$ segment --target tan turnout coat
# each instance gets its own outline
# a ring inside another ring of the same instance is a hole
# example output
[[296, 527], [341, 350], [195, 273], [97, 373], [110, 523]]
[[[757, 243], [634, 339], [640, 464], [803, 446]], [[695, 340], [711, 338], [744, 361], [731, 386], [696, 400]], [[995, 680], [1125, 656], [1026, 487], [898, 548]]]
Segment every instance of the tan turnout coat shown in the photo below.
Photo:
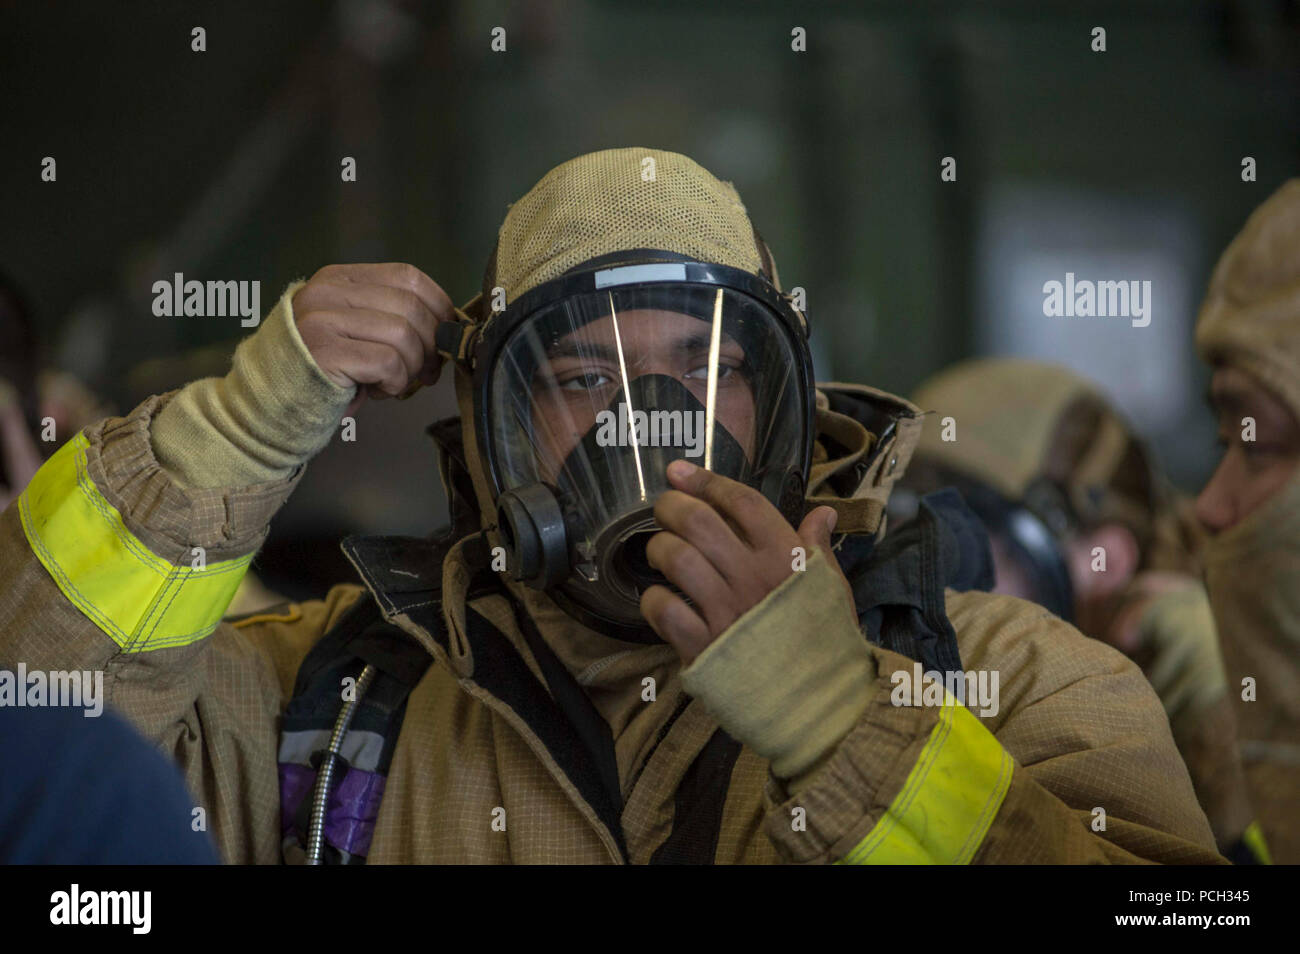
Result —
[[[912, 660], [872, 647], [876, 675], [858, 688], [869, 699], [862, 717], [794, 796], [747, 745], [731, 768], [712, 857], [721, 863], [931, 861], [1074, 863], [1210, 863], [1221, 861], [1156, 695], [1133, 663], [1032, 604], [1008, 597], [949, 591], [946, 603], [966, 669], [999, 671], [1001, 700], [997, 714], [982, 718], [961, 707], [893, 705], [890, 673], [912, 669]], [[208, 567], [238, 567], [256, 552], [297, 478], [253, 487], [182, 491], [156, 462], [148, 425], [168, 395], [148, 399], [128, 415], [95, 423], [61, 451], [65, 474], [42, 474], [0, 517], [0, 668], [105, 670], [106, 699], [179, 764], [225, 860], [244, 864], [281, 861], [277, 749], [280, 717], [305, 654], [364, 590], [340, 584], [321, 599], [201, 630], [166, 634], [167, 614], [199, 590], [187, 572], [194, 546], [204, 546]], [[444, 651], [404, 615], [392, 620], [433, 652], [434, 662], [410, 697], [370, 850], [370, 862], [646, 863], [673, 832], [680, 783], [719, 726], [700, 700], [684, 699], [680, 664], [670, 647], [623, 643], [578, 627], [538, 593], [527, 597], [538, 626], [611, 724], [618, 756], [627, 857], [526, 720], [476, 682], [476, 660], [456, 634], [464, 625], [466, 573], [455, 548], [442, 568], [444, 612], [457, 652]], [[778, 618], [816, 625], [833, 577], [810, 568], [734, 624], [741, 639]], [[539, 671], [504, 598], [486, 595], [472, 606], [497, 625], [534, 675]], [[161, 580], [132, 617], [126, 586], [106, 587], [115, 572], [136, 581], [149, 566]], [[903, 422], [883, 459], [905, 466], [920, 419]], [[863, 477], [862, 494], [882, 502], [892, 481], [879, 464]], [[657, 678], [656, 700], [642, 703], [639, 691], [645, 672]], [[821, 428], [854, 429], [822, 406]], [[820, 454], [813, 480], [842, 466]], [[797, 634], [815, 647], [816, 629]]]

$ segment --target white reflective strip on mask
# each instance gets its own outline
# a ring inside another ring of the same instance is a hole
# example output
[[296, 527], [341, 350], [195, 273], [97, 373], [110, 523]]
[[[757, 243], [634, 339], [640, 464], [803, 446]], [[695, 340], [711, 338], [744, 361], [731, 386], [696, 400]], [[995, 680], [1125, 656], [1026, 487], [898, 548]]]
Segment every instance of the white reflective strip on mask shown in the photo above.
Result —
[[685, 264], [662, 264], [633, 265], [598, 271], [595, 274], [595, 288], [599, 289], [607, 287], [649, 281], [671, 281], [684, 282], [686, 278]]

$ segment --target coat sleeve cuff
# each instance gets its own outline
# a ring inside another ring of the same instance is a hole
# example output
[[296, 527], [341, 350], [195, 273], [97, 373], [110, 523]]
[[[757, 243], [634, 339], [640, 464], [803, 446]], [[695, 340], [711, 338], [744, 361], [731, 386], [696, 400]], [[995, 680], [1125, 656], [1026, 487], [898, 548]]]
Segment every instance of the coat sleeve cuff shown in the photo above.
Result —
[[770, 778], [765, 791], [765, 830], [779, 852], [791, 862], [867, 864], [968, 863], [977, 855], [1010, 787], [1015, 762], [979, 719], [947, 693], [944, 705], [897, 703], [891, 689], [896, 673], [911, 671], [913, 661], [876, 647], [877, 676], [861, 718], [823, 764], [808, 774], [797, 790]]
[[267, 534], [270, 521], [300, 481], [304, 468], [300, 465], [283, 478], [242, 485], [208, 488], [182, 487], [155, 456], [151, 430], [160, 415], [178, 395], [176, 391], [148, 398], [124, 418], [110, 418], [86, 428], [86, 471], [96, 489], [121, 516], [126, 529], [152, 552], [167, 558], [183, 559], [195, 544], [207, 548], [209, 556], [218, 560], [252, 553], [260, 547]]
[[888, 675], [878, 675], [869, 691], [873, 697], [856, 724], [836, 748], [794, 786], [774, 777], [767, 780], [764, 795], [766, 810], [764, 829], [782, 856], [791, 863], [830, 863], [847, 857], [875, 827], [903, 787], [937, 721], [935, 709], [893, 706], [890, 701]]
[[877, 676], [872, 653], [851, 612], [839, 571], [821, 549], [813, 549], [804, 570], [793, 574], [729, 627], [683, 671], [683, 688], [702, 703], [730, 734], [770, 761], [774, 776], [793, 781], [816, 768], [854, 726], [867, 705]]
[[224, 378], [207, 378], [190, 383], [162, 408], [151, 426], [154, 454], [173, 479], [183, 488], [239, 487], [285, 479], [329, 442], [347, 405], [355, 395], [355, 387], [342, 388], [326, 377], [300, 338], [293, 312], [292, 297], [303, 283], [291, 283], [258, 331], [241, 342], [235, 353], [232, 369]]

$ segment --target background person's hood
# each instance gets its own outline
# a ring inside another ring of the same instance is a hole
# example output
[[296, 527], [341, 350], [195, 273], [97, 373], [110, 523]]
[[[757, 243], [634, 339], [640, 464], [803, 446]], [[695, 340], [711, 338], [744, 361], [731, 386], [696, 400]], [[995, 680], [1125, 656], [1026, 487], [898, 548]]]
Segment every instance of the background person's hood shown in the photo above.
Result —
[[1212, 365], [1229, 361], [1250, 373], [1285, 402], [1295, 417], [1300, 420], [1300, 178], [1288, 181], [1250, 216], [1242, 229], [1221, 256], [1212, 275], [1196, 326], [1196, 345], [1202, 359]]
[[[973, 479], [1012, 503], [1031, 507], [1059, 540], [1074, 531], [1114, 521], [1130, 529], [1139, 543], [1145, 568], [1192, 572], [1199, 536], [1193, 520], [1128, 421], [1091, 381], [1062, 366], [1021, 358], [983, 358], [959, 362], [925, 381], [912, 398], [931, 417], [917, 447], [917, 459], [940, 472]], [[953, 432], [944, 427], [945, 419], [952, 418]]]

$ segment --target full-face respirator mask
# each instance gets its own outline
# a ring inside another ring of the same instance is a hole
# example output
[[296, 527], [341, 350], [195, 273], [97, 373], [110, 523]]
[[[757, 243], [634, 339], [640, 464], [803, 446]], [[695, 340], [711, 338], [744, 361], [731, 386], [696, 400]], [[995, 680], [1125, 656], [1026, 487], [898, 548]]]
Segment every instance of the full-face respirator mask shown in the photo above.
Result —
[[496, 510], [496, 538], [505, 551], [507, 573], [531, 587], [548, 592], [566, 611], [587, 623], [629, 635], [648, 631], [639, 611], [640, 594], [654, 584], [670, 585], [646, 560], [646, 543], [659, 529], [652, 514], [656, 498], [668, 488], [666, 466], [678, 458], [756, 488], [796, 527], [802, 517], [813, 442], [814, 391], [805, 317], [762, 275], [651, 249], [600, 256], [532, 289], [474, 328], [472, 348], [459, 347], [472, 372], [474, 421], [480, 459]]

